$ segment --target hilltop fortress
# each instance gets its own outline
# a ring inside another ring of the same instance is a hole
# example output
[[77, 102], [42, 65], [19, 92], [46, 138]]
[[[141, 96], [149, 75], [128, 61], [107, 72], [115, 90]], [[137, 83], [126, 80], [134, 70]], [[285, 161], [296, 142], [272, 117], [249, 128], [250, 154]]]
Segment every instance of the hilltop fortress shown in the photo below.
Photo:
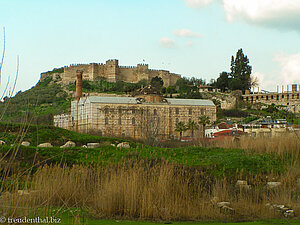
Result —
[[[137, 66], [119, 66], [118, 60], [114, 59], [112, 60], [108, 60], [105, 64], [101, 63], [79, 64], [71, 64], [73, 65], [63, 67], [63, 72], [61, 76], [62, 80], [62, 83], [67, 84], [76, 80], [76, 71], [79, 70], [83, 71], [83, 80], [87, 80], [94, 81], [102, 77], [106, 78], [107, 82], [113, 82], [122, 81], [130, 83], [136, 83], [143, 79], [149, 82], [152, 78], [157, 76], [163, 79], [165, 87], [175, 85], [176, 82], [181, 76], [177, 74], [168, 72], [167, 70], [157, 70], [149, 69], [147, 64], [137, 64]], [[49, 77], [49, 73], [41, 73], [40, 82], [47, 77]]]

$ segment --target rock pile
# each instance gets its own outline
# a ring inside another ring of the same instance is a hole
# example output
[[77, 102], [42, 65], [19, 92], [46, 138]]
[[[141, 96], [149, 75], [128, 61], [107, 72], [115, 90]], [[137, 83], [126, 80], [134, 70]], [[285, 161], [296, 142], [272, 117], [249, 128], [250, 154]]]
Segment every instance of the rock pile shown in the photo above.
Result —
[[235, 212], [235, 211], [231, 206], [230, 202], [224, 201], [220, 202], [218, 197], [214, 197], [211, 199], [211, 203], [214, 204], [212, 205], [218, 207], [222, 213], [227, 214], [234, 214]]
[[279, 205], [277, 204], [273, 204], [267, 203], [266, 206], [267, 207], [274, 210], [279, 213], [281, 213], [284, 217], [289, 218], [295, 217], [295, 213], [293, 209], [291, 209], [291, 207], [283, 205], [284, 204]]

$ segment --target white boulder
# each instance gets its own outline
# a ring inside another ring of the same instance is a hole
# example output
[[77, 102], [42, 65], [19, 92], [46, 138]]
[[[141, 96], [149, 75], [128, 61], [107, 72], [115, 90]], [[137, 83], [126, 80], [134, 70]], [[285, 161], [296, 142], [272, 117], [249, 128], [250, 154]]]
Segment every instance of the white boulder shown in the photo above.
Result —
[[250, 190], [251, 189], [251, 185], [248, 185], [247, 181], [245, 180], [237, 180], [236, 187], [240, 187], [238, 188], [243, 189]]
[[24, 141], [20, 144], [23, 146], [27, 146], [26, 147], [30, 146], [30, 142], [26, 141]]
[[128, 142], [124, 142], [120, 143], [116, 146], [119, 148], [127, 148], [125, 149], [130, 148], [130, 146]]
[[100, 147], [100, 144], [98, 143], [87, 143], [87, 148], [96, 148]]
[[247, 181], [243, 180], [237, 180], [236, 185], [237, 186], [248, 185]]
[[69, 148], [77, 146], [76, 145], [74, 142], [70, 141], [69, 141], [64, 144], [65, 145], [60, 146], [60, 148]]
[[2, 140], [0, 140], [0, 146], [7, 144]]
[[217, 207], [222, 208], [225, 206], [229, 207], [230, 206], [230, 202], [217, 202]]
[[51, 143], [41, 143], [43, 144], [40, 144], [36, 147], [53, 147]]
[[272, 189], [280, 186], [281, 184], [281, 182], [267, 182], [267, 188]]
[[295, 216], [294, 210], [290, 209], [288, 210], [286, 210], [283, 214], [285, 217], [290, 218]]

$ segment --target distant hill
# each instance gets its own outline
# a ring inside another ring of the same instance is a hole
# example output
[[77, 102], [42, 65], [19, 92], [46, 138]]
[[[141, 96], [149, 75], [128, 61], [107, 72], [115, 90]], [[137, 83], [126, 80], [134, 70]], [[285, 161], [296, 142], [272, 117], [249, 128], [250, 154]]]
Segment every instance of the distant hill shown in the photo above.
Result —
[[49, 77], [28, 90], [23, 92], [19, 91], [15, 96], [11, 97], [5, 97], [3, 102], [0, 102], [0, 112], [1, 114], [0, 121], [11, 122], [24, 122], [36, 124], [52, 124], [53, 115], [67, 112], [70, 105], [71, 98], [68, 94], [63, 88], [56, 80], [52, 80], [52, 77]]

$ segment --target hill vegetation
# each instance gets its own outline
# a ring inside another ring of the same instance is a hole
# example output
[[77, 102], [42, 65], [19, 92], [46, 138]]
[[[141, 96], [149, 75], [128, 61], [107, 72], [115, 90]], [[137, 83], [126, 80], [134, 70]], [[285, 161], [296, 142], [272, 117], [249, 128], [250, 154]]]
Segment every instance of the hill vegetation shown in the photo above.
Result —
[[57, 82], [57, 80], [52, 81], [52, 77], [49, 77], [41, 82], [37, 83], [37, 85], [28, 90], [24, 92], [19, 91], [14, 97], [5, 97], [1, 103], [0, 101], [0, 110], [2, 117], [2, 121], [11, 122], [25, 122], [35, 124], [53, 124], [53, 115], [67, 112], [70, 106], [71, 98], [62, 88]]

